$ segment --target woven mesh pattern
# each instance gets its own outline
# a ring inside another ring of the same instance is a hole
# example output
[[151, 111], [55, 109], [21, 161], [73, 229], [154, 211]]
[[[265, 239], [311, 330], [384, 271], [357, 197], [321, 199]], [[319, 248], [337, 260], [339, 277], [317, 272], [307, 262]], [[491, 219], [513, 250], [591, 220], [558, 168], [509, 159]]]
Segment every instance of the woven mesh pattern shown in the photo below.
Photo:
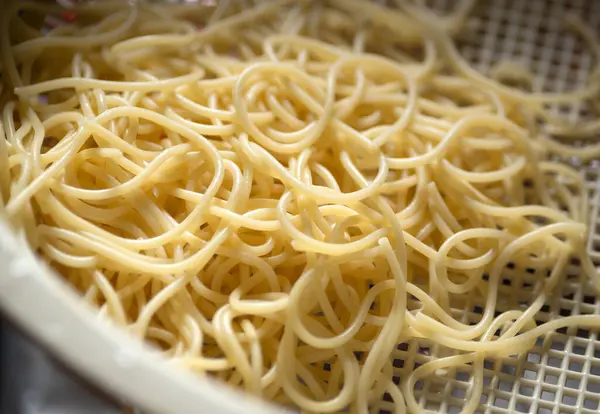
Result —
[[[569, 12], [578, 14], [594, 28], [600, 27], [600, 1], [588, 0], [495, 0], [479, 2], [474, 14], [472, 33], [463, 42], [462, 53], [480, 71], [487, 74], [494, 64], [501, 60], [516, 62], [535, 73], [534, 91], [560, 92], [584, 86], [594, 62], [584, 43], [565, 29], [564, 18]], [[575, 328], [560, 331], [539, 339], [536, 345], [529, 353], [500, 360], [486, 360], [484, 364], [484, 388], [477, 413], [596, 413], [600, 411], [600, 345], [598, 332]], [[417, 383], [416, 392], [422, 407], [429, 412], [460, 413], [473, 375], [470, 366], [464, 366], [464, 370], [450, 370], [432, 375]], [[573, 262], [566, 277], [559, 285], [553, 298], [548, 301], [537, 316], [539, 323], [561, 316], [584, 314], [600, 314], [600, 304], [591, 285], [581, 273], [577, 262]], [[535, 280], [540, 276], [529, 269], [517, 269], [508, 265], [502, 287], [497, 311], [503, 311], [531, 303]], [[592, 204], [591, 233], [588, 247], [596, 265], [600, 265], [600, 204], [596, 190], [599, 177], [599, 162], [595, 161], [584, 165], [577, 160], [568, 160], [580, 168], [586, 182]], [[394, 355], [395, 381], [399, 380], [419, 364], [445, 354], [430, 343], [420, 340], [400, 345]], [[474, 322], [479, 319], [483, 306], [477, 303], [454, 303], [456, 317], [463, 322]], [[588, 116], [584, 105], [562, 107], [557, 105], [553, 110], [574, 121]], [[427, 5], [442, 13], [452, 8], [453, 2], [445, 0], [429, 0]], [[380, 413], [393, 412], [392, 404], [385, 398], [379, 405]]]

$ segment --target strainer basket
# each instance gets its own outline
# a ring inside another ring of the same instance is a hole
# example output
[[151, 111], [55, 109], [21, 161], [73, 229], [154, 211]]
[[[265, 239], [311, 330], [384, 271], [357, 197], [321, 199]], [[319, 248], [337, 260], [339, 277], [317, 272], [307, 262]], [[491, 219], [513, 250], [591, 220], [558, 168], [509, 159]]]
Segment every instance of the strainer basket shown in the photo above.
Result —
[[[126, 403], [149, 412], [172, 413], [276, 413], [280, 410], [206, 378], [200, 378], [174, 369], [166, 362], [120, 332], [98, 320], [90, 309], [44, 265], [35, 260], [25, 245], [0, 217], [0, 310], [76, 372]], [[497, 61], [509, 60], [531, 70], [535, 75], [533, 87], [537, 91], [560, 92], [583, 86], [592, 69], [593, 57], [580, 39], [566, 31], [563, 18], [569, 13], [579, 14], [594, 30], [600, 30], [600, 0], [480, 0], [472, 17], [471, 33], [462, 40], [461, 52], [478, 69], [486, 74]], [[524, 355], [484, 361], [484, 390], [476, 413], [600, 413], [600, 347], [597, 330], [568, 328], [538, 339], [535, 347]], [[578, 263], [573, 262], [565, 279], [536, 317], [540, 323], [560, 316], [593, 314], [600, 315], [600, 303], [591, 284], [579, 270]], [[460, 413], [468, 389], [471, 373], [468, 366], [438, 373], [416, 383], [417, 398], [425, 412]], [[600, 179], [600, 161], [585, 163], [573, 159], [568, 161], [579, 168], [586, 183], [591, 205], [589, 252], [596, 265], [600, 267], [600, 194], [597, 190]], [[398, 382], [417, 365], [429, 361], [436, 352], [434, 345], [421, 340], [398, 345], [394, 355], [394, 380]], [[499, 303], [499, 311], [528, 299], [533, 283], [526, 277], [508, 275], [502, 280], [501, 293], [508, 301]], [[454, 309], [454, 316], [463, 322], [476, 321], [483, 310], [480, 304], [465, 303], [463, 307]], [[557, 106], [552, 110], [574, 122], [589, 116], [584, 105]], [[426, 2], [429, 7], [442, 13], [452, 9], [454, 1], [432, 0]], [[395, 409], [385, 396], [375, 408], [380, 413], [391, 413]]]

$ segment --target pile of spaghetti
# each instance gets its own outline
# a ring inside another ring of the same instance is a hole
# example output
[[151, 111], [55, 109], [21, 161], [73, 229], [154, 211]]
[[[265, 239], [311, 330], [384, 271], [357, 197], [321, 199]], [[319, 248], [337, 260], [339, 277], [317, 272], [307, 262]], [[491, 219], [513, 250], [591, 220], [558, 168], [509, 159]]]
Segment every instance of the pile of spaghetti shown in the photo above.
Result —
[[[283, 0], [250, 4], [222, 1], [216, 7], [103, 1], [72, 8], [76, 20], [43, 34], [26, 19], [27, 13], [60, 14], [58, 6], [17, 1], [1, 18], [2, 87], [0, 142], [0, 212], [33, 248], [105, 318], [155, 347], [179, 367], [211, 375], [265, 399], [308, 412], [377, 411], [383, 399], [398, 412], [421, 412], [414, 383], [430, 375], [464, 369], [472, 376], [463, 411], [472, 413], [479, 403], [483, 384], [483, 360], [527, 352], [541, 335], [566, 326], [600, 327], [600, 316], [573, 316], [540, 322], [535, 317], [560, 283], [574, 257], [598, 289], [598, 275], [586, 253], [588, 196], [579, 173], [556, 159], [555, 155], [592, 159], [600, 152], [595, 146], [577, 148], [548, 136], [593, 137], [600, 129], [598, 120], [572, 126], [549, 115], [548, 104], [589, 102], [592, 107], [600, 107], [600, 76], [591, 76], [588, 89], [564, 94], [531, 93], [506, 84], [506, 75], [517, 73], [508, 66], [488, 78], [468, 66], [451, 39], [461, 32], [472, 2], [461, 2], [453, 13], [442, 18], [404, 0], [394, 10], [363, 0], [300, 1]], [[429, 343], [429, 353], [419, 361], [398, 359], [398, 349], [414, 349], [417, 343]], [[455, 309], [479, 307], [478, 319], [458, 319]], [[580, 34], [600, 55], [591, 31], [577, 23]], [[522, 294], [505, 295], [506, 283]]]

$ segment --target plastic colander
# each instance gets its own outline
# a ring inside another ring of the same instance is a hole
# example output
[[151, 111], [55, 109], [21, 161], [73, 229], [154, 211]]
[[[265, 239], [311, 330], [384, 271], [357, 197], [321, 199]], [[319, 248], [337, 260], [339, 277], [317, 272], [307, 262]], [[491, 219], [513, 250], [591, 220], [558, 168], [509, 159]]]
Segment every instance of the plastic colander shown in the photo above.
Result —
[[[214, 380], [179, 371], [141, 344], [130, 339], [122, 332], [97, 319], [93, 310], [84, 305], [77, 294], [32, 255], [25, 244], [0, 217], [0, 309], [14, 322], [71, 369], [115, 397], [146, 412], [171, 413], [276, 413], [282, 410], [249, 397]], [[480, 0], [473, 15], [471, 33], [461, 42], [463, 55], [479, 70], [487, 74], [492, 65], [501, 60], [516, 62], [535, 73], [534, 90], [558, 92], [584, 86], [594, 62], [584, 43], [565, 29], [564, 18], [570, 12], [578, 14], [595, 30], [600, 30], [600, 0]], [[484, 387], [477, 413], [600, 413], [600, 345], [596, 330], [570, 328], [541, 337], [527, 354], [507, 358], [486, 360], [484, 364]], [[418, 399], [425, 412], [460, 413], [471, 378], [470, 365], [429, 376], [415, 385]], [[536, 318], [540, 322], [563, 316], [585, 314], [600, 314], [600, 303], [590, 283], [580, 275], [577, 262], [572, 262], [568, 273]], [[582, 163], [574, 159], [568, 161], [578, 167], [585, 179], [591, 202], [589, 251], [596, 265], [600, 265], [600, 204], [597, 192], [600, 173], [599, 162]], [[424, 339], [398, 345], [394, 355], [394, 380], [398, 381], [417, 365], [437, 357], [439, 350]], [[501, 283], [498, 307], [499, 312], [531, 301], [534, 273], [530, 278], [508, 274]], [[454, 311], [454, 316], [465, 322], [478, 320], [482, 311], [481, 304], [466, 303]], [[556, 106], [553, 110], [573, 121], [589, 116], [583, 105], [566, 107]], [[454, 1], [434, 0], [425, 3], [442, 13], [452, 8]], [[385, 395], [376, 408], [381, 413], [393, 412], [392, 404]]]

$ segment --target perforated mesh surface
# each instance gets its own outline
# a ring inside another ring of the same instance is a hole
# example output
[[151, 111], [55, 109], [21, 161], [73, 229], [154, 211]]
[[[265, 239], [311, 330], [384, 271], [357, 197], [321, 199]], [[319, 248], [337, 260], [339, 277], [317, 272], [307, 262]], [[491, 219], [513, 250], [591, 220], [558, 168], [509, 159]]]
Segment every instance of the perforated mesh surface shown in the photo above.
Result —
[[[462, 54], [479, 70], [487, 74], [493, 64], [501, 60], [511, 60], [535, 73], [534, 91], [558, 92], [584, 86], [594, 62], [583, 41], [566, 30], [564, 17], [569, 13], [576, 13], [596, 29], [600, 28], [600, 0], [496, 0], [479, 2], [473, 17], [473, 28], [462, 44]], [[585, 329], [570, 328], [554, 333], [538, 340], [536, 346], [526, 354], [498, 360], [486, 360], [484, 364], [484, 387], [477, 413], [600, 413], [600, 345], [598, 332]], [[539, 323], [561, 316], [584, 314], [600, 314], [600, 303], [585, 275], [581, 274], [578, 263], [572, 262], [568, 273], [537, 317]], [[416, 392], [422, 407], [429, 412], [459, 413], [464, 404], [472, 374], [471, 366], [464, 366], [464, 370], [449, 370], [443, 373], [438, 372], [417, 383]], [[501, 295], [497, 310], [517, 309], [533, 300], [533, 287], [539, 275], [524, 269], [514, 269], [508, 266], [501, 288]], [[579, 167], [586, 181], [591, 203], [590, 237], [588, 247], [596, 266], [600, 265], [600, 205], [596, 191], [600, 177], [598, 160], [583, 165], [576, 158], [568, 161]], [[414, 341], [399, 346], [395, 354], [395, 379], [396, 383], [417, 365], [440, 355], [441, 350], [424, 340]], [[455, 305], [455, 316], [463, 322], [474, 322], [479, 320], [483, 305], [474, 302]], [[588, 116], [584, 105], [565, 107], [557, 106], [552, 109], [573, 121]], [[454, 2], [445, 0], [429, 0], [426, 5], [442, 13], [452, 8]], [[393, 411], [392, 404], [384, 398], [379, 407], [381, 413]]]

